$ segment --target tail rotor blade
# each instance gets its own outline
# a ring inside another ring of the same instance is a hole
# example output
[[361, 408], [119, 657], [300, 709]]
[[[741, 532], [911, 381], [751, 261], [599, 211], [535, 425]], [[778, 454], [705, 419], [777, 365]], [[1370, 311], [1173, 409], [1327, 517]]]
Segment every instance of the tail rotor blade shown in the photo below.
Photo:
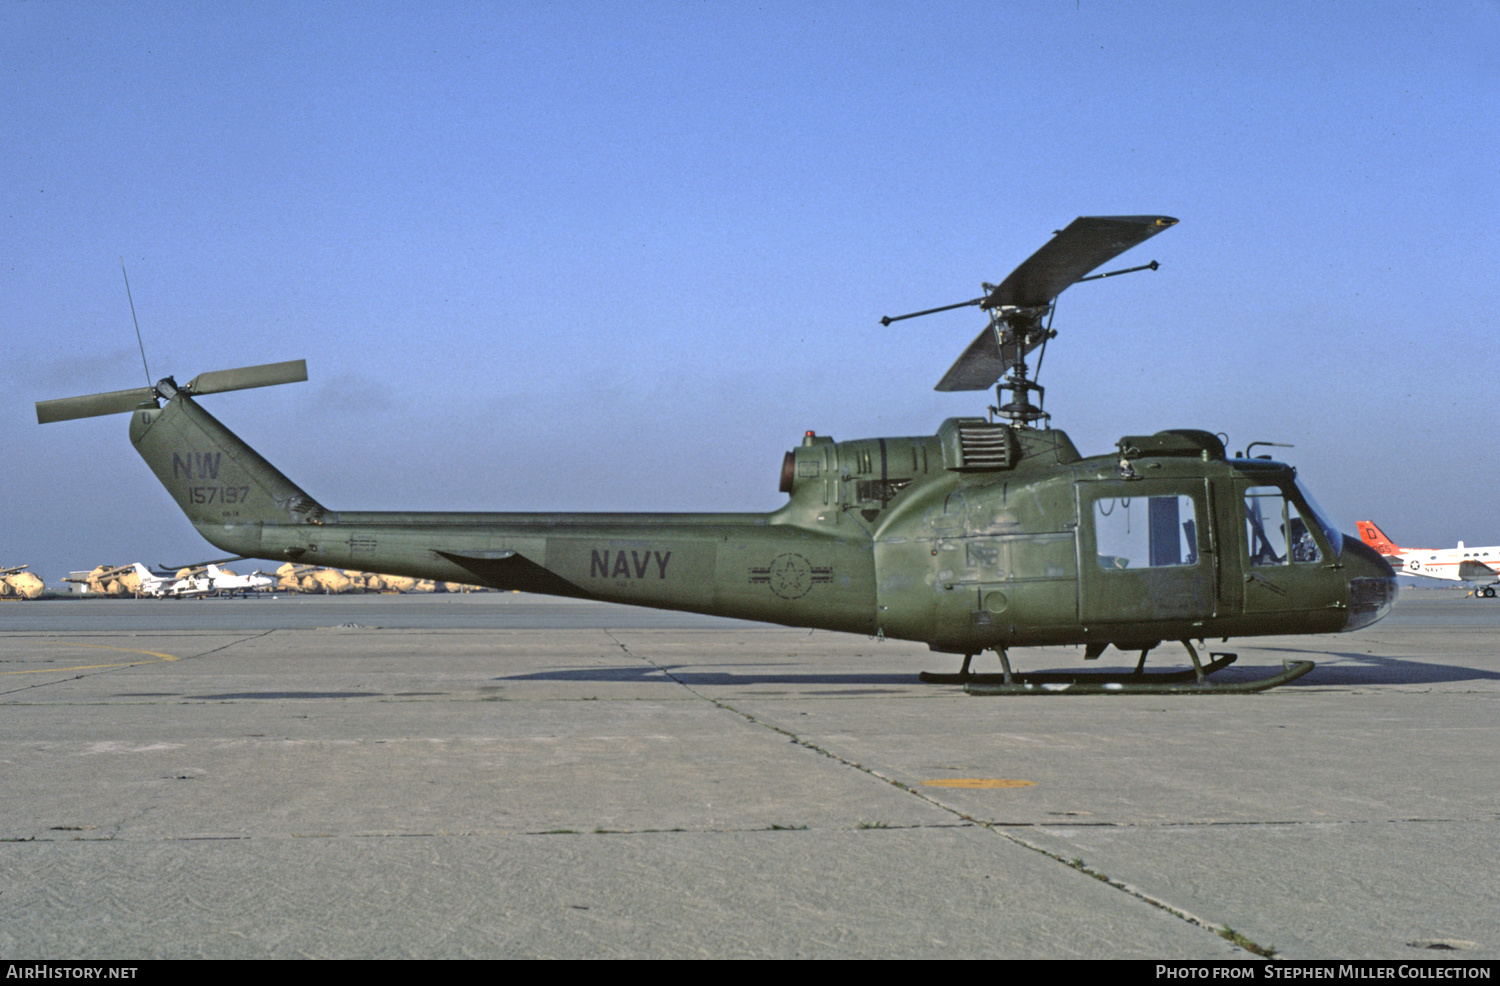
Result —
[[142, 405], [157, 406], [156, 398], [171, 400], [179, 393], [186, 395], [211, 394], [308, 380], [305, 360], [296, 360], [199, 374], [187, 386], [179, 388], [170, 376], [159, 382], [156, 387], [137, 388], [107, 393], [36, 402], [38, 422], [42, 424], [87, 417], [132, 412]]
[[190, 394], [199, 395], [262, 387], [304, 381], [308, 379], [305, 359], [203, 373], [194, 378], [183, 389]]
[[99, 394], [35, 402], [39, 424], [96, 416], [131, 412], [143, 403], [154, 402], [155, 392], [152, 388], [146, 387]]

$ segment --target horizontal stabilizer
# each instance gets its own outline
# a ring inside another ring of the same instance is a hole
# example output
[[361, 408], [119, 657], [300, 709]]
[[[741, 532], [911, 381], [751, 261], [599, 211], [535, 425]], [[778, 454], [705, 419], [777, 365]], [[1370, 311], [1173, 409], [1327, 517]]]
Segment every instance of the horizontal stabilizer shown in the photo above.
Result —
[[435, 554], [452, 562], [471, 574], [481, 584], [502, 590], [532, 592], [552, 595], [587, 598], [589, 594], [576, 585], [565, 580], [513, 550], [479, 550], [456, 552], [434, 549]]
[[96, 416], [131, 412], [143, 403], [153, 401], [156, 395], [153, 388], [143, 387], [113, 392], [36, 402], [38, 424]]
[[305, 359], [290, 361], [199, 374], [182, 389], [193, 395], [217, 393], [304, 381], [308, 379]]

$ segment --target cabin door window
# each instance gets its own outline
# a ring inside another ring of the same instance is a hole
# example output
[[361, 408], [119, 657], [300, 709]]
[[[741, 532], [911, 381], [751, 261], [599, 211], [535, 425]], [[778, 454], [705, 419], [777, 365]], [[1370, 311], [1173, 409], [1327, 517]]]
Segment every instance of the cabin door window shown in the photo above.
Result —
[[1173, 495], [1122, 497], [1102, 497], [1094, 502], [1094, 518], [1096, 562], [1099, 567], [1108, 570], [1196, 565], [1198, 560], [1197, 531], [1198, 520], [1192, 496], [1177, 494]]
[[1206, 483], [1190, 480], [1081, 481], [1078, 485], [1080, 576], [1079, 612], [1085, 624], [1155, 623], [1165, 620], [1199, 620], [1215, 614], [1215, 574]]

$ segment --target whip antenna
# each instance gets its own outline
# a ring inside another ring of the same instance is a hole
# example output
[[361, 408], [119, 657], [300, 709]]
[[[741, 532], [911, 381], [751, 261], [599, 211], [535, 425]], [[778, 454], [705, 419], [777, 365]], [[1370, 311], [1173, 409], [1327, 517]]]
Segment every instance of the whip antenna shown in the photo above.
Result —
[[147, 363], [138, 323], [128, 282], [128, 276], [121, 256], [122, 276], [124, 276], [128, 299], [142, 358], [143, 366], [147, 376], [147, 387], [153, 386]]

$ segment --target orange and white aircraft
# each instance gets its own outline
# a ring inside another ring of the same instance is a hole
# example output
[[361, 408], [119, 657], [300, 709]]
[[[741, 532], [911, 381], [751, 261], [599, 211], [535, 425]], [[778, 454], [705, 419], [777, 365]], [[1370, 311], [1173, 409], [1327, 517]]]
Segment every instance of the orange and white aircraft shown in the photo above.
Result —
[[1357, 521], [1357, 527], [1365, 543], [1386, 558], [1398, 575], [1410, 575], [1449, 580], [1487, 582], [1491, 584], [1475, 590], [1475, 595], [1491, 598], [1496, 596], [1495, 584], [1500, 584], [1500, 546], [1468, 548], [1461, 540], [1454, 549], [1418, 549], [1398, 547], [1371, 521]]

